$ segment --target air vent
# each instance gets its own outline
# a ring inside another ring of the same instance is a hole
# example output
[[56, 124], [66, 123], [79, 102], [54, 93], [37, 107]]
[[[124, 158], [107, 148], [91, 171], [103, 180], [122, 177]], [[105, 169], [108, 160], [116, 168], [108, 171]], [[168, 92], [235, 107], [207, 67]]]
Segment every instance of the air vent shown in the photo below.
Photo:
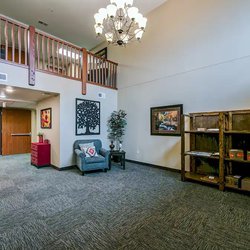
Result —
[[3, 73], [0, 73], [0, 81], [5, 82], [7, 82], [7, 74]]
[[39, 20], [38, 23], [46, 27], [48, 26], [48, 23], [42, 22], [44, 21]]
[[100, 93], [102, 92], [98, 93], [98, 97], [102, 99], [105, 99], [106, 98], [106, 94], [104, 93]]

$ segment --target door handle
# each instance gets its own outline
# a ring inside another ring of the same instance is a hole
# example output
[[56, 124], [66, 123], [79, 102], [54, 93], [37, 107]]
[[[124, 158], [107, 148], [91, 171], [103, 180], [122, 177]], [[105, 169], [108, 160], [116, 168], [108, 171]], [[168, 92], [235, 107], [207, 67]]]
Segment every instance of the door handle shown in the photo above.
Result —
[[31, 136], [31, 133], [12, 133], [11, 136]]

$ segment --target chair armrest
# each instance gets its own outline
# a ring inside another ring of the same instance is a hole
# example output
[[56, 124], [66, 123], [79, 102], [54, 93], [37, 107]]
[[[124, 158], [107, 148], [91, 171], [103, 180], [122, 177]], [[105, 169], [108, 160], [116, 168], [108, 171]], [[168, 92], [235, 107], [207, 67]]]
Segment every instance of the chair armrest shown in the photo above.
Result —
[[75, 151], [76, 155], [80, 157], [81, 158], [85, 158], [86, 156], [84, 152], [79, 149], [75, 149]]
[[100, 152], [100, 156], [101, 154], [104, 158], [105, 157], [109, 155], [109, 151], [103, 148], [101, 148], [99, 154]]

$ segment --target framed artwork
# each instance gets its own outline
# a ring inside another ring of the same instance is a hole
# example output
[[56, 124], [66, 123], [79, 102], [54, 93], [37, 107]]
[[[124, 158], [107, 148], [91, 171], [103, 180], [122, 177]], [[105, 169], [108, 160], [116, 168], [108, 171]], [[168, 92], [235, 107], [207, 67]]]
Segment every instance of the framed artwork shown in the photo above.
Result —
[[182, 103], [177, 105], [168, 106], [156, 107], [152, 107], [151, 110], [151, 135], [155, 135], [176, 136], [180, 136], [181, 134], [181, 126], [180, 122], [181, 120], [181, 116], [183, 112], [183, 107]]
[[52, 109], [50, 108], [46, 108], [48, 109], [44, 109], [40, 111], [40, 112], [41, 128], [46, 129], [51, 129], [52, 127]]
[[95, 53], [95, 55], [96, 55], [103, 58], [107, 59], [107, 47], [105, 47], [105, 48]]
[[96, 135], [100, 134], [100, 102], [98, 101], [87, 100], [83, 99], [78, 99], [77, 97], [76, 102], [76, 135]]

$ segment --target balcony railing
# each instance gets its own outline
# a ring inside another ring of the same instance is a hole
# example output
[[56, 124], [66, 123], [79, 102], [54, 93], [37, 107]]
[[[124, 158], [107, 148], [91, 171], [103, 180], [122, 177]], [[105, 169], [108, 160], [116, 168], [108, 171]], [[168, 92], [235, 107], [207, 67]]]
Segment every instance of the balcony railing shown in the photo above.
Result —
[[77, 46], [49, 35], [43, 32], [35, 30], [34, 27], [29, 27], [18, 23], [8, 19], [6, 17], [0, 16], [0, 60], [22, 65], [29, 67], [33, 75], [36, 70], [76, 80], [82, 81], [84, 84], [89, 83], [105, 87], [116, 89], [117, 77], [117, 68], [118, 64], [109, 60], [100, 57]]

